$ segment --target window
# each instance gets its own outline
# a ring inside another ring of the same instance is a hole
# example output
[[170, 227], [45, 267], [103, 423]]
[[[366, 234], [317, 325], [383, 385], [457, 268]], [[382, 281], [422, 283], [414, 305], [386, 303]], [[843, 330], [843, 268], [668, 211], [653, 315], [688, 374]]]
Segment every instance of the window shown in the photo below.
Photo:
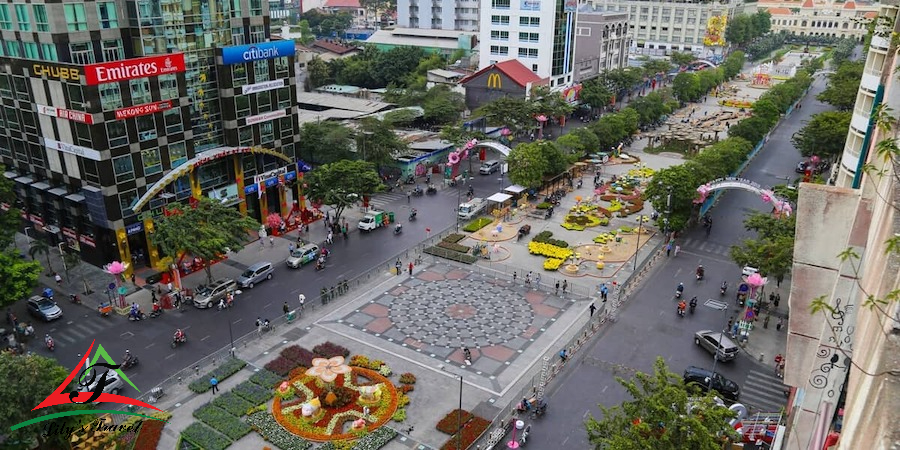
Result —
[[65, 4], [64, 7], [65, 18], [68, 27], [68, 31], [78, 31], [87, 30], [87, 22], [85, 13], [84, 4]]
[[249, 146], [253, 145], [253, 139], [252, 126], [245, 126], [239, 130], [239, 141], [241, 146]]
[[33, 42], [23, 42], [23, 45], [25, 58], [38, 60], [41, 59], [39, 52], [38, 44]]
[[248, 83], [247, 72], [245, 64], [237, 64], [232, 66], [232, 74], [233, 86], [238, 87]]
[[122, 217], [129, 217], [134, 215], [136, 213], [130, 208], [138, 198], [137, 191], [136, 189], [132, 189], [121, 194], [119, 194], [119, 198], [120, 208], [122, 212]]
[[510, 17], [508, 16], [492, 15], [491, 18], [491, 23], [494, 25], [509, 25], [510, 21]]
[[[129, 141], [128, 138], [125, 123], [124, 121], [112, 121], [106, 123], [107, 133], [107, 139], [111, 148], [127, 145]], [[117, 182], [119, 181], [117, 177]]]
[[509, 32], [507, 31], [500, 31], [495, 30], [491, 31], [491, 39], [494, 40], [500, 40], [504, 41], [509, 40]]
[[45, 5], [33, 5], [33, 10], [36, 27], [38, 32], [50, 32], [50, 25]]
[[508, 55], [509, 49], [507, 46], [491, 46], [490, 49], [490, 53], [493, 55]]
[[5, 106], [4, 109], [7, 125], [7, 129], [15, 131], [21, 131], [20, 123], [18, 118], [16, 109], [11, 107]]
[[0, 96], [8, 98], [12, 98], [12, 92], [11, 90], [8, 76], [4, 74], [0, 74]]
[[75, 134], [77, 138], [77, 144], [82, 146], [91, 147], [92, 143], [91, 132], [90, 126], [83, 123], [77, 122], [74, 123], [75, 127]]
[[166, 129], [166, 133], [170, 135], [183, 131], [183, 126], [181, 113], [181, 109], [179, 107], [175, 107], [164, 112], [164, 118]]
[[119, 85], [116, 81], [115, 83], [107, 83], [99, 85], [99, 91], [102, 109], [105, 111], [109, 111], [121, 108], [123, 107], [123, 102]]
[[245, 95], [235, 96], [235, 100], [237, 116], [240, 117], [245, 116], [250, 114], [250, 104], [249, 97]]
[[141, 155], [144, 171], [144, 175], [151, 175], [162, 171], [162, 164], [158, 148], [149, 149], [141, 151]]
[[176, 74], [166, 74], [158, 76], [160, 87], [160, 95], [162, 99], [175, 99], [179, 97], [179, 93]]
[[273, 109], [271, 102], [271, 95], [272, 91], [266, 91], [255, 94], [256, 96], [258, 107], [258, 113], [264, 113], [272, 111]]
[[28, 11], [28, 5], [21, 4], [14, 5], [16, 17], [17, 24], [20, 31], [31, 31], [31, 25], [29, 16]]
[[117, 183], [125, 182], [133, 179], [134, 177], [133, 164], [131, 154], [118, 157], [112, 159], [113, 167]]
[[0, 29], [7, 30], [13, 30], [12, 22], [9, 11], [8, 5], [4, 4], [0, 6]]
[[149, 79], [147, 78], [142, 78], [140, 79], [130, 80], [130, 86], [132, 101], [132, 105], [139, 105], [149, 103], [152, 101]]
[[156, 139], [157, 133], [154, 115], [150, 113], [150, 115], [137, 116], [136, 121], [139, 141], [146, 141]]
[[289, 61], [287, 57], [274, 58], [274, 62], [276, 77], [280, 78], [289, 76], [290, 65]]
[[492, 8], [497, 9], [509, 9], [510, 7], [510, 0], [492, 0]]
[[291, 93], [293, 88], [287, 87], [286, 88], [282, 88], [277, 91], [277, 109], [286, 109], [292, 107], [293, 99]]
[[266, 41], [265, 32], [265, 28], [262, 26], [250, 26], [250, 44], [264, 42]]
[[537, 58], [538, 56], [538, 49], [530, 48], [519, 48], [518, 51], [518, 57], [533, 58]]
[[262, 14], [262, 1], [260, 0], [250, 0], [250, 10], [251, 16], [258, 16]]
[[535, 43], [539, 41], [540, 35], [539, 33], [534, 33], [520, 32], [519, 35], [519, 41], [522, 42], [535, 42]]
[[104, 61], [109, 62], [118, 61], [124, 59], [123, 45], [121, 39], [113, 39], [109, 40], [105, 40], [101, 41], [101, 51]]
[[70, 43], [69, 45], [72, 61], [73, 63], [82, 65], [93, 64], [95, 61], [91, 42], [84, 42], [82, 43]]
[[[25, 77], [19, 76], [13, 76], [13, 85], [17, 99], [24, 101], [30, 101], [29, 92], [29, 84]], [[78, 90], [80, 93], [80, 86]]]
[[41, 51], [44, 60], [49, 61], [59, 61], [56, 46], [55, 44], [48, 44], [42, 43], [41, 45], [40, 43]]
[[13, 57], [21, 57], [20, 45], [18, 41], [6, 41], [6, 55]]
[[279, 120], [280, 136], [283, 138], [290, 138], [293, 134], [293, 125], [292, 127], [293, 122], [290, 117], [280, 118]]
[[97, 4], [98, 12], [98, 16], [101, 28], [106, 29], [118, 28], [117, 14], [115, 2], [101, 2]]
[[255, 61], [252, 63], [253, 65], [255, 77], [254, 82], [270, 81], [269, 71], [269, 67], [268, 60], [261, 60], [259, 61]]
[[168, 147], [170, 166], [172, 168], [179, 166], [187, 161], [187, 154], [185, 142], [179, 142], [177, 143], [169, 144]]
[[234, 27], [236, 28], [232, 28], [232, 45], [243, 45], [246, 43], [244, 37], [243, 28], [239, 27]]
[[273, 143], [274, 139], [274, 121], [268, 121], [260, 124], [260, 142], [263, 144]]
[[519, 22], [520, 26], [531, 27], [540, 27], [540, 18], [536, 17], [520, 17]]
[[238, 18], [242, 16], [241, 9], [241, 0], [232, 0], [230, 1], [231, 5], [231, 17], [234, 18]]

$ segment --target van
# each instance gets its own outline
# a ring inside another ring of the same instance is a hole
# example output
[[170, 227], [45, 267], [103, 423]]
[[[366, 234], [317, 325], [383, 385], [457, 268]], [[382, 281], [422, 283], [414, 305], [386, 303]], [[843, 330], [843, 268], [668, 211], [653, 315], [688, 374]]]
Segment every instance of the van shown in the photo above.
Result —
[[481, 165], [479, 169], [479, 173], [483, 175], [489, 175], [499, 170], [500, 168], [500, 162], [496, 160], [488, 160]]
[[203, 309], [212, 307], [220, 300], [224, 298], [229, 291], [234, 291], [237, 287], [236, 281], [226, 278], [214, 281], [211, 285], [200, 285], [194, 290], [193, 297], [193, 302], [195, 307]]
[[303, 265], [310, 262], [315, 261], [319, 253], [319, 247], [314, 244], [307, 244], [307, 245], [294, 249], [290, 256], [286, 261], [287, 266], [294, 269], [300, 268]]
[[248, 267], [237, 280], [237, 284], [243, 288], [247, 288], [251, 289], [258, 283], [264, 280], [270, 280], [273, 276], [274, 268], [272, 262], [262, 261], [254, 264]]

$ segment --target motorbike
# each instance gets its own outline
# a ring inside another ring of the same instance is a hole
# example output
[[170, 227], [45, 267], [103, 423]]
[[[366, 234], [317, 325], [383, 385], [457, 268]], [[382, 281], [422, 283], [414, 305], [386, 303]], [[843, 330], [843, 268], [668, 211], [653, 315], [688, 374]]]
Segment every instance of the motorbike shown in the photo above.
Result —
[[398, 235], [402, 233], [402, 225], [398, 224], [397, 225], [394, 229], [393, 233], [394, 235]]
[[703, 279], [704, 275], [703, 271], [698, 271], [696, 274], [696, 279], [699, 281]]
[[415, 186], [417, 187], [412, 191], [412, 195], [415, 196], [422, 196], [424, 192], [419, 186]]
[[408, 175], [404, 182], [406, 184], [415, 184], [416, 181], [414, 176], [412, 175]]
[[186, 343], [187, 338], [186, 337], [186, 333], [182, 333], [180, 337], [176, 335], [174, 337], [173, 335], [173, 340], [171, 344], [171, 346], [174, 350], [178, 345]]
[[77, 294], [71, 294], [70, 297], [70, 301], [74, 304], [80, 304], [81, 302], [81, 301]]
[[111, 304], [107, 302], [103, 302], [98, 305], [98, 313], [103, 317], [108, 317], [112, 311], [113, 309], [112, 305]]
[[583, 184], [583, 180], [581, 180], [579, 179], [577, 184], [577, 188], [582, 188]]
[[139, 359], [135, 356], [131, 356], [123, 361], [122, 364], [122, 369], [128, 369], [135, 366], [139, 364]]
[[316, 271], [323, 270], [326, 266], [326, 262], [324, 257], [319, 257], [321, 258], [317, 259], [315, 267]]
[[530, 433], [531, 427], [529, 423], [522, 431], [522, 433], [519, 439], [519, 445], [520, 447], [524, 447], [526, 445], [528, 437]]
[[409, 217], [409, 221], [415, 221], [416, 219], [417, 214], [417, 210], [413, 209], [410, 212]]
[[150, 318], [155, 318], [159, 317], [162, 313], [162, 308], [154, 308], [149, 315]]
[[133, 311], [129, 313], [128, 318], [129, 321], [139, 321], [143, 320], [147, 318], [146, 314], [141, 311], [142, 310], [136, 310], [138, 311]]
[[683, 294], [683, 285], [679, 285], [676, 289], [675, 298], [680, 300]]
[[681, 318], [685, 317], [685, 310], [680, 304], [677, 308], [677, 313]]
[[53, 339], [48, 335], [47, 335], [45, 339], [45, 344], [48, 350], [52, 352], [55, 348], [55, 343]]
[[432, 184], [429, 184], [427, 187], [426, 194], [431, 195], [433, 195], [437, 193], [436, 187]]
[[474, 197], [474, 188], [471, 186], [470, 185], [467, 192], [467, 196], [470, 197]]
[[544, 415], [545, 415], [548, 405], [542, 398], [536, 405], [532, 407], [531, 416], [532, 419], [535, 419]]
[[727, 283], [724, 283], [724, 281], [720, 289], [720, 296], [724, 296], [726, 294], [727, 288]]
[[695, 296], [691, 301], [689, 305], [691, 314], [694, 314], [696, 306], [697, 306], [697, 300]]

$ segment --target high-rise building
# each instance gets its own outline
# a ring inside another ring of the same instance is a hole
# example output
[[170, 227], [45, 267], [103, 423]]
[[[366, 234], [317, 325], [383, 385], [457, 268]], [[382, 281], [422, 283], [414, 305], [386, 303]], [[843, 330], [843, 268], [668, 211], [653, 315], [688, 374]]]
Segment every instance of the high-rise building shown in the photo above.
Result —
[[549, 78], [549, 87], [554, 90], [571, 84], [574, 61], [576, 1], [572, 0], [523, 0], [519, 1], [505, 0], [485, 0], [480, 10], [480, 57], [479, 68], [484, 68], [508, 59], [517, 59], [541, 78]]
[[479, 31], [479, 14], [480, 0], [397, 0], [397, 23], [400, 28], [438, 29], [464, 31]]
[[579, 10], [576, 20], [574, 83], [576, 83], [599, 76], [604, 71], [626, 67], [627, 61], [629, 42], [627, 35], [628, 26], [627, 14], [600, 12], [587, 7]]
[[[896, 111], [900, 110], [900, 91], [897, 87], [898, 67], [896, 35], [900, 30], [898, 0], [884, 0], [877, 15], [884, 19], [877, 24], [867, 55], [846, 146], [836, 171], [836, 186], [804, 183], [799, 188], [794, 256], [789, 304], [790, 312], [784, 381], [793, 388], [790, 433], [784, 448], [792, 450], [823, 448], [855, 449], [889, 449], [897, 446], [900, 416], [898, 379], [900, 372], [897, 356], [900, 351], [900, 305], [895, 297], [900, 285], [900, 255], [894, 242], [900, 234], [897, 155], [889, 151], [898, 138]], [[820, 299], [831, 308], [813, 313], [812, 301]], [[870, 122], [870, 115], [894, 126], [884, 127]]]
[[17, 3], [0, 0], [0, 162], [6, 166], [5, 176], [16, 181], [17, 205], [33, 230], [45, 232], [54, 243], [65, 243], [86, 261], [100, 265], [115, 259], [153, 266], [161, 256], [152, 241], [153, 218], [168, 202], [208, 196], [230, 203], [260, 220], [270, 212], [285, 213], [286, 186], [296, 174], [294, 140], [297, 132], [293, 41], [269, 41], [268, 2], [261, 0], [136, 0]]

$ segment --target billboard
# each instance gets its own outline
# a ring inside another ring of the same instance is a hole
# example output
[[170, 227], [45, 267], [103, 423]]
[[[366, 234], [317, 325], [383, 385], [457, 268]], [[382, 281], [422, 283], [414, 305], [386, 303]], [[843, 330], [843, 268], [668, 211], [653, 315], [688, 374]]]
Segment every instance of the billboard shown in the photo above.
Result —
[[727, 26], [727, 16], [711, 16], [708, 20], [705, 37], [704, 38], [704, 45], [712, 47], [718, 46], [720, 47], [726, 45], [724, 34]]
[[568, 13], [576, 12], [578, 7], [578, 1], [576, 0], [565, 0], [564, 6], [564, 10], [567, 14]]
[[93, 115], [85, 112], [70, 110], [37, 104], [39, 105], [36, 105], [38, 114], [70, 120], [91, 125], [94, 123], [93, 119]]
[[173, 102], [170, 100], [165, 100], [146, 104], [127, 107], [115, 110], [115, 116], [116, 120], [121, 120], [139, 116], [151, 114], [168, 110], [173, 107]]
[[290, 57], [294, 56], [295, 50], [294, 42], [290, 40], [278, 40], [247, 45], [224, 47], [222, 52], [223, 60], [223, 64], [228, 65], [237, 64], [261, 60], [273, 59], [280, 57]]
[[254, 116], [250, 116], [246, 118], [246, 125], [251, 125], [273, 120], [279, 118], [288, 116], [286, 110], [277, 110], [277, 111], [265, 113]]
[[153, 77], [165, 74], [182, 72], [186, 71], [184, 57], [181, 53], [163, 55], [129, 59], [113, 62], [88, 65], [84, 66], [86, 85], [94, 85], [115, 82], [147, 77]]
[[525, 11], [539, 11], [541, 6], [540, 0], [521, 0], [520, 6], [520, 10]]

